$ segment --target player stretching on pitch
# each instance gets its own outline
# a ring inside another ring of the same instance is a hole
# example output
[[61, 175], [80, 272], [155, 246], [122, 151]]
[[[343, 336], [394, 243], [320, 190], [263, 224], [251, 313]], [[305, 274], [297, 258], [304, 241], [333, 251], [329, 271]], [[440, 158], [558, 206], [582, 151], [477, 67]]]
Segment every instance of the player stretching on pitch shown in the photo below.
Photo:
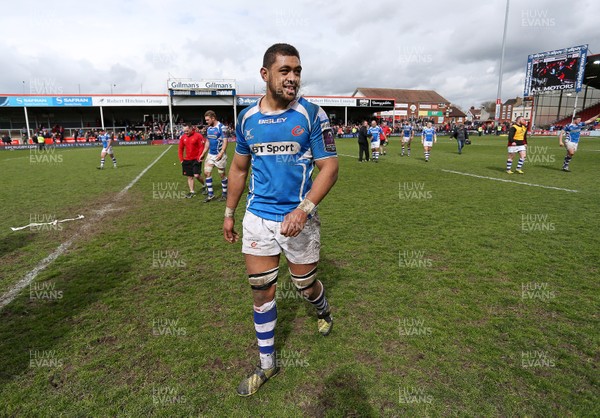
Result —
[[[563, 164], [562, 170], [566, 172], [570, 172], [569, 164], [574, 155], [577, 150], [581, 132], [581, 128], [595, 120], [595, 116], [582, 123], [581, 121], [581, 117], [577, 116], [571, 124], [565, 126], [559, 135], [559, 143], [560, 147], [565, 147], [567, 151]], [[566, 137], [563, 143], [563, 136], [566, 132]]]
[[208, 190], [208, 195], [204, 202], [209, 202], [215, 198], [213, 189], [212, 176], [213, 167], [216, 166], [221, 178], [222, 194], [219, 200], [225, 201], [227, 197], [227, 193], [228, 179], [226, 173], [227, 156], [226, 151], [228, 142], [224, 135], [225, 126], [217, 120], [215, 111], [210, 110], [205, 113], [205, 121], [208, 126], [206, 130], [206, 135], [209, 142], [209, 147], [208, 156], [205, 163], [204, 173], [206, 178], [205, 183]]
[[102, 142], [102, 146], [100, 166], [98, 169], [103, 169], [105, 162], [105, 158], [107, 154], [110, 156], [113, 162], [113, 167], [117, 169], [117, 162], [112, 149], [113, 135], [105, 130], [101, 130], [98, 139]]
[[412, 127], [409, 122], [405, 122], [403, 128], [402, 132], [403, 130], [402, 147], [401, 156], [404, 156], [405, 149], [405, 145], [406, 145], [407, 151], [407, 156], [410, 157], [411, 148], [410, 147], [412, 140], [414, 136], [414, 132]]
[[424, 149], [425, 162], [429, 161], [430, 154], [433, 144], [437, 142], [437, 137], [436, 133], [435, 128], [432, 127], [432, 123], [428, 121], [426, 128], [423, 129], [421, 142], [422, 142]]
[[[225, 240], [232, 243], [239, 239], [234, 227], [234, 212], [243, 193], [250, 167], [252, 171], [243, 226], [242, 246], [254, 302], [254, 323], [259, 350], [260, 364], [249, 376], [241, 381], [237, 390], [240, 396], [251, 396], [269, 379], [279, 372], [276, 356], [274, 339], [277, 314], [275, 291], [281, 251], [287, 259], [292, 281], [304, 298], [316, 308], [318, 332], [323, 335], [329, 335], [333, 322], [323, 284], [316, 278], [320, 247], [320, 223], [316, 208], [337, 180], [338, 164], [333, 131], [326, 113], [321, 108], [298, 96], [302, 71], [298, 50], [289, 44], [275, 44], [266, 50], [260, 72], [262, 79], [267, 83], [266, 94], [254, 105], [246, 108], [239, 114], [236, 132], [237, 141], [235, 153], [230, 169], [230, 189], [227, 201], [223, 229]], [[293, 160], [295, 164], [281, 164], [281, 156]], [[319, 171], [313, 183], [311, 176], [316, 164]]]
[[524, 121], [523, 117], [518, 116], [514, 125], [509, 129], [508, 138], [508, 154], [506, 168], [507, 174], [513, 174], [512, 167], [513, 158], [516, 153], [519, 153], [519, 160], [515, 171], [519, 174], [523, 174], [525, 173], [521, 170], [526, 158], [527, 125], [523, 123]]
[[371, 136], [371, 140], [372, 160], [376, 163], [378, 163], [380, 147], [380, 138], [383, 131], [377, 124], [377, 123], [374, 119], [371, 123], [371, 127], [368, 130], [368, 132]]

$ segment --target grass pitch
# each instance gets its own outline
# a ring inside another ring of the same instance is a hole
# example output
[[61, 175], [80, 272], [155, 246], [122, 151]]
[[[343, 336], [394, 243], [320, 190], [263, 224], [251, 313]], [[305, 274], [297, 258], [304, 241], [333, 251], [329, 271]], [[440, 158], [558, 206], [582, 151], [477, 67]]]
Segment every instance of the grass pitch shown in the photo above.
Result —
[[[567, 174], [560, 170], [564, 152], [553, 138], [531, 138], [524, 176], [504, 174], [506, 137], [475, 137], [462, 156], [457, 154], [454, 142], [441, 136], [426, 164], [417, 138], [410, 158], [400, 156], [399, 140], [394, 138], [379, 163], [358, 163], [355, 139], [339, 139], [340, 180], [319, 208], [322, 220], [322, 260], [318, 271], [334, 310], [335, 328], [327, 339], [317, 334], [314, 310], [296, 296], [283, 260], [277, 294], [279, 315], [275, 345], [284, 371], [248, 400], [237, 397], [235, 387], [257, 361], [250, 294], [239, 244], [228, 245], [221, 236], [224, 203], [181, 198], [188, 190], [173, 147], [119, 200], [115, 196], [166, 149], [161, 147], [114, 148], [120, 168], [98, 171], [99, 149], [1, 152], [0, 295], [6, 293], [60, 245], [76, 235], [69, 249], [48, 266], [0, 314], [0, 416], [446, 416], [598, 416], [599, 307], [600, 189], [596, 176], [600, 162], [600, 139], [584, 138]], [[86, 218], [13, 232], [10, 227], [74, 218], [81, 213]], [[238, 209], [237, 230], [241, 230], [241, 213]]]

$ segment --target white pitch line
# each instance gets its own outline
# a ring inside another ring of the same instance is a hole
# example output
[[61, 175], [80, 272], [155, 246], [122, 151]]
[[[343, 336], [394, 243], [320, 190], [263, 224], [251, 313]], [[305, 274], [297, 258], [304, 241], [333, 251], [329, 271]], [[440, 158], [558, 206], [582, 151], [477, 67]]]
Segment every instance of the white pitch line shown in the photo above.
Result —
[[[78, 237], [80, 233], [76, 233], [70, 238], [58, 246], [50, 255], [45, 258], [29, 272], [12, 288], [5, 294], [0, 297], [0, 310], [14, 300], [20, 292], [34, 280], [41, 271], [42, 271], [56, 259], [60, 256], [65, 253]], [[172, 148], [172, 144], [152, 162], [133, 180], [122, 190], [117, 194], [114, 202], [106, 205], [99, 211], [99, 215], [83, 226], [81, 232], [90, 228], [91, 224], [98, 220], [106, 213], [112, 209], [113, 203], [120, 199], [143, 175], [167, 153]]]
[[30, 157], [28, 156], [22, 156], [18, 157], [10, 158], [0, 160], [0, 162], [3, 162], [12, 160], [16, 160]]
[[575, 190], [569, 189], [551, 186], [523, 182], [505, 179], [496, 178], [492, 177], [477, 175], [469, 173], [460, 172], [451, 170], [441, 169], [441, 171], [451, 173], [479, 178], [486, 179], [503, 182], [519, 184], [534, 187], [538, 187], [543, 188], [563, 191], [576, 193], [579, 191]]

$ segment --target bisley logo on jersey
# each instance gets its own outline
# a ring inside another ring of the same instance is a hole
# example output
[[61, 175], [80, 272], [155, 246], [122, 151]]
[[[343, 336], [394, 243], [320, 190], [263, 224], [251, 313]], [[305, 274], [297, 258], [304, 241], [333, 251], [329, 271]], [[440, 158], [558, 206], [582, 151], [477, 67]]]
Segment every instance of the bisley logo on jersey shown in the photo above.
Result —
[[291, 142], [283, 141], [281, 142], [262, 143], [254, 144], [250, 145], [251, 152], [258, 156], [288, 155], [292, 155], [297, 154], [300, 150], [300, 144], [296, 142]]
[[281, 118], [271, 119], [260, 119], [258, 122], [258, 124], [273, 124], [284, 123], [287, 119], [287, 117], [279, 117]]

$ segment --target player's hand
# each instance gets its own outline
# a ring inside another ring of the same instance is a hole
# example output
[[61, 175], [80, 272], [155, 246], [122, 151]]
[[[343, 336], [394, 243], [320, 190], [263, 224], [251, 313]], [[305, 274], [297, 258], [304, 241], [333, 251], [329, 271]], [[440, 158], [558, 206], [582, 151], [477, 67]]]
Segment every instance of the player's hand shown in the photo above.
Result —
[[560, 147], [564, 147], [564, 143], [561, 141], [559, 144]]
[[238, 241], [239, 237], [238, 233], [235, 232], [234, 227], [234, 222], [235, 224], [234, 218], [229, 217], [225, 217], [224, 220], [223, 229], [224, 239], [228, 242], [233, 244], [234, 243]]
[[282, 222], [280, 230], [280, 234], [287, 237], [294, 237], [300, 234], [304, 227], [309, 216], [303, 211], [299, 209], [295, 209], [284, 217], [284, 221]]
[[220, 161], [223, 156], [223, 154], [221, 153], [217, 155], [216, 160], [216, 161]]

